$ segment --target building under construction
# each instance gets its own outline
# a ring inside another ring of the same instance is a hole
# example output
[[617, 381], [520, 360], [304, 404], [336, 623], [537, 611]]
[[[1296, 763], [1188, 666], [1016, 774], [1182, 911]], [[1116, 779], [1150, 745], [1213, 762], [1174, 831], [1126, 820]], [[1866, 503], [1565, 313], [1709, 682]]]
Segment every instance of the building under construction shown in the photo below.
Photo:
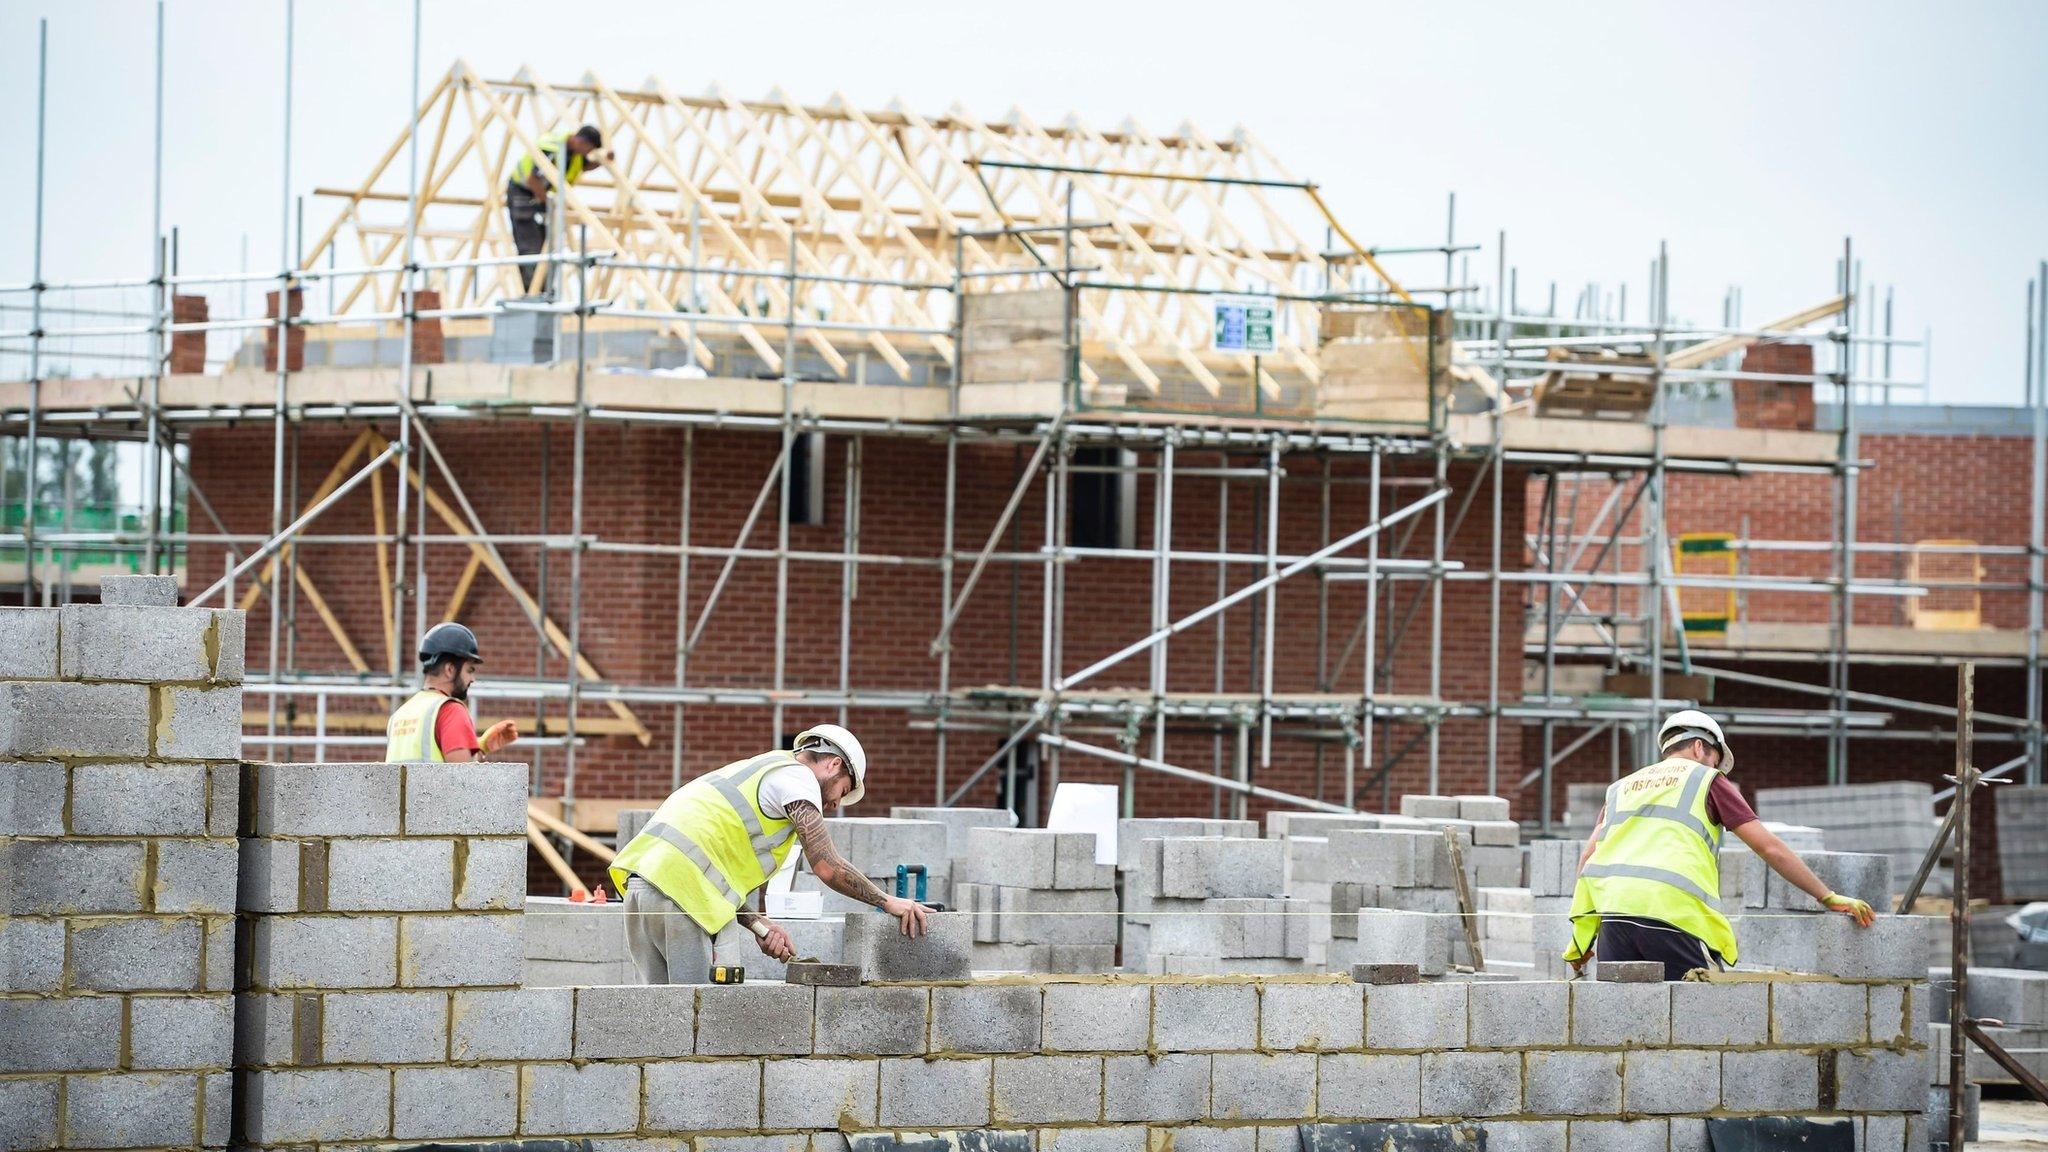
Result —
[[[365, 172], [331, 172], [279, 204], [294, 263], [274, 273], [181, 268], [170, 228], [130, 280], [68, 286], [57, 268], [3, 294], [9, 595], [31, 605], [93, 599], [101, 572], [175, 573], [189, 602], [250, 610], [247, 742], [271, 759], [375, 759], [388, 709], [413, 687], [411, 638], [444, 617], [474, 625], [488, 657], [479, 713], [520, 720], [533, 793], [593, 831], [693, 776], [827, 718], [851, 725], [874, 751], [876, 802], [1008, 806], [1036, 825], [1060, 779], [1120, 783], [1126, 815], [1237, 815], [1293, 804], [1382, 811], [1403, 792], [1501, 794], [1541, 827], [1568, 820], [1570, 782], [1602, 783], [1644, 761], [1656, 720], [1695, 701], [1727, 717], [1752, 786], [1939, 778], [1952, 758], [1956, 662], [1976, 664], [1980, 760], [2039, 783], [2043, 422], [2039, 356], [2030, 358], [2030, 408], [1955, 410], [1913, 405], [1927, 341], [1899, 336], [1851, 250], [1813, 276], [1817, 306], [1767, 323], [1681, 321], [1666, 304], [1673, 264], [1655, 253], [1647, 305], [1590, 286], [1571, 304], [1526, 302], [1498, 238], [1389, 245], [1248, 133], [1089, 124], [768, 98], [479, 74], [456, 62]], [[504, 174], [549, 131], [599, 125], [611, 162], [555, 198], [546, 253], [518, 258], [507, 227]], [[124, 509], [74, 491], [73, 455], [113, 442], [147, 479]]]

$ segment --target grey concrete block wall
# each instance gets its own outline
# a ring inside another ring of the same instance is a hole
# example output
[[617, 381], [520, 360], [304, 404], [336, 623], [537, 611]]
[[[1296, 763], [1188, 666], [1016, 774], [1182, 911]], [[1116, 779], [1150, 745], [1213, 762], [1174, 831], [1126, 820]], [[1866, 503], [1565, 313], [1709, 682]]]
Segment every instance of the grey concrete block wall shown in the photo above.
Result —
[[10, 1099], [29, 1111], [0, 1140], [10, 1151], [65, 1146], [198, 1148], [226, 1143], [234, 1033], [233, 979], [243, 626], [240, 611], [137, 604], [91, 604], [52, 609], [0, 609], [0, 1066]]

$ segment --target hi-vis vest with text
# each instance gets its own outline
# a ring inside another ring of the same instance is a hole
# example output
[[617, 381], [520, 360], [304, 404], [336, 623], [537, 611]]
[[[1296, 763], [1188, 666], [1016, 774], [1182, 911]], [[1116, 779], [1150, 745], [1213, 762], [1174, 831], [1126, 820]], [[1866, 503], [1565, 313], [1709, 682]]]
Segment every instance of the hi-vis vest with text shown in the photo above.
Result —
[[[554, 132], [541, 136], [537, 142], [541, 150], [557, 168], [569, 184], [577, 183], [584, 170], [584, 157], [569, 151], [567, 144], [571, 132]], [[523, 156], [515, 167], [512, 182], [523, 186], [537, 168], [535, 157], [530, 153]]]
[[789, 855], [795, 840], [790, 820], [769, 818], [760, 807], [759, 790], [769, 771], [799, 763], [789, 751], [773, 751], [717, 769], [688, 783], [663, 802], [644, 829], [618, 854], [609, 872], [622, 895], [629, 875], [639, 875], [671, 899], [710, 936], [732, 921], [750, 893], [764, 885]]
[[451, 697], [436, 691], [423, 689], [408, 700], [392, 714], [387, 724], [387, 748], [384, 761], [391, 763], [428, 761], [441, 762], [445, 758], [438, 744], [435, 729], [440, 707], [450, 701]]
[[1701, 940], [1729, 965], [1737, 961], [1737, 943], [1731, 926], [1717, 908], [1720, 888], [1718, 857], [1722, 828], [1708, 817], [1708, 791], [1717, 770], [1688, 759], [1673, 757], [1644, 768], [1614, 783], [1607, 792], [1605, 822], [1596, 848], [1577, 882], [1570, 913], [1574, 926], [1573, 940], [1564, 957], [1575, 961], [1590, 951], [1602, 916], [1637, 916], [1666, 922]]

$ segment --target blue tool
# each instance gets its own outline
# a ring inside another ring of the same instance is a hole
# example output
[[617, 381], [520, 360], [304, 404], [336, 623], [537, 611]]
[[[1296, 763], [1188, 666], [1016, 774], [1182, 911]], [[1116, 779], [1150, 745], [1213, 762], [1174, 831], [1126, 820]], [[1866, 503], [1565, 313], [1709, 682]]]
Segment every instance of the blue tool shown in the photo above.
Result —
[[[934, 911], [946, 911], [946, 905], [928, 900], [928, 871], [926, 866], [921, 864], [899, 864], [896, 869], [895, 888], [894, 896], [901, 898], [908, 897]], [[911, 895], [910, 877], [915, 875], [915, 896]]]

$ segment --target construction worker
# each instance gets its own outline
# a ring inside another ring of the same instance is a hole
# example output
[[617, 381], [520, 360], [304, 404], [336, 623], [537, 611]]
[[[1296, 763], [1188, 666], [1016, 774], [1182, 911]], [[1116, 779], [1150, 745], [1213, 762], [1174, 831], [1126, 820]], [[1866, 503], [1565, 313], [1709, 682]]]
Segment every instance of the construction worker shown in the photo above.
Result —
[[[550, 178], [541, 168], [533, 154], [524, 154], [512, 171], [506, 193], [513, 240], [520, 257], [541, 254], [547, 247], [548, 202], [552, 189]], [[537, 140], [541, 152], [568, 185], [577, 183], [587, 170], [602, 167], [602, 134], [596, 126], [585, 124], [574, 132], [551, 132]], [[522, 276], [531, 293], [545, 294], [551, 290], [552, 268], [546, 265], [523, 267]]]
[[735, 919], [753, 934], [760, 952], [785, 963], [795, 955], [789, 936], [759, 909], [746, 907], [749, 896], [762, 891], [798, 843], [821, 883], [897, 918], [905, 936], [923, 934], [929, 909], [913, 901], [889, 896], [845, 860], [830, 838], [823, 820], [827, 805], [855, 804], [862, 798], [867, 767], [862, 744], [844, 727], [825, 723], [802, 732], [790, 751], [771, 751], [701, 775], [667, 798], [640, 834], [619, 851], [609, 873], [624, 898], [628, 949], [643, 983], [704, 983], [716, 962], [715, 937]]
[[1575, 933], [1564, 958], [1581, 971], [1587, 959], [1661, 961], [1667, 980], [1680, 980], [1688, 970], [1735, 963], [1739, 952], [1733, 928], [1718, 909], [1720, 883], [1718, 854], [1724, 829], [1732, 832], [1776, 872], [1831, 911], [1849, 915], [1860, 928], [1870, 926], [1875, 915], [1868, 902], [1833, 893], [1782, 840], [1765, 828], [1729, 777], [1735, 759], [1718, 723], [1701, 711], [1687, 710], [1672, 714], [1659, 729], [1658, 746], [1666, 758], [1612, 784], [1594, 830], [1582, 853], [1571, 912]]
[[428, 630], [420, 639], [418, 650], [424, 686], [393, 713], [387, 724], [386, 762], [448, 761], [469, 762], [479, 758], [479, 752], [496, 752], [518, 739], [517, 726], [509, 719], [490, 726], [479, 738], [465, 701], [482, 660], [475, 634], [468, 628], [455, 622], [443, 622]]

